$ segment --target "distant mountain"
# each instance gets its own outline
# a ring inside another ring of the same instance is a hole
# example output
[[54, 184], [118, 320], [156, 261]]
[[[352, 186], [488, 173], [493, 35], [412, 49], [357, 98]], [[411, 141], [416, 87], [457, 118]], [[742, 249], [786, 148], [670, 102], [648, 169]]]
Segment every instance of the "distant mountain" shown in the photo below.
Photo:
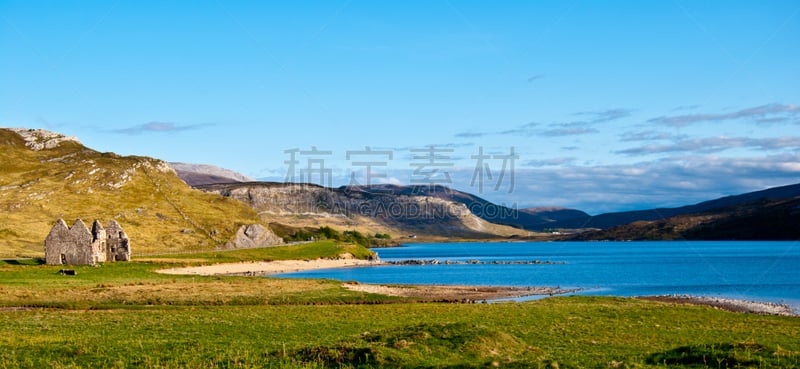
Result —
[[216, 166], [204, 164], [196, 164], [176, 162], [170, 162], [169, 164], [175, 171], [179, 177], [191, 186], [203, 185], [221, 183], [248, 182], [257, 181], [253, 178], [234, 171]]
[[552, 224], [555, 222], [570, 219], [574, 217], [588, 217], [587, 213], [579, 210], [563, 208], [549, 207], [518, 209], [492, 203], [475, 195], [441, 186], [417, 185], [406, 186], [390, 185], [351, 186], [350, 188], [360, 191], [376, 193], [390, 193], [408, 196], [426, 196], [438, 198], [463, 204], [474, 214], [484, 220], [498, 224], [505, 225], [530, 231], [540, 231], [547, 228], [553, 228]]
[[654, 221], [682, 215], [700, 213], [716, 209], [733, 206], [743, 205], [763, 200], [780, 200], [800, 196], [800, 183], [737, 195], [724, 197], [691, 205], [674, 208], [663, 208], [635, 211], [608, 213], [595, 216], [586, 216], [556, 221], [550, 225], [554, 228], [597, 228], [604, 229], [639, 221]]
[[585, 218], [590, 216], [589, 214], [577, 209], [573, 209], [557, 207], [536, 207], [530, 208], [519, 209], [519, 211], [532, 215], [540, 217], [548, 223], [555, 222], [564, 221], [581, 218]]
[[491, 222], [478, 216], [475, 212], [478, 204], [485, 209], [496, 205], [468, 194], [454, 191], [446, 195], [443, 187], [429, 191], [419, 186], [354, 186], [335, 188], [328, 188], [310, 184], [253, 182], [246, 183], [204, 185], [196, 188], [239, 200], [248, 204], [259, 213], [264, 221], [277, 224], [304, 228], [328, 225], [341, 230], [353, 229], [365, 233], [388, 233], [395, 237], [407, 237], [411, 235], [433, 237], [485, 238], [527, 235], [528, 232]]
[[[144, 253], [213, 249], [220, 247], [253, 244], [240, 234], [245, 225], [260, 223], [257, 214], [244, 204], [223, 197], [194, 190], [183, 182], [165, 162], [153, 158], [134, 156], [120, 156], [113, 153], [101, 153], [83, 146], [77, 139], [49, 131], [32, 129], [0, 129], [0, 257], [27, 256], [43, 256], [43, 240], [57, 220], [62, 217], [70, 224], [78, 217], [89, 223], [96, 219], [106, 222], [116, 220], [123, 226], [131, 239], [133, 256]], [[275, 238], [270, 241], [281, 242]]]
[[[736, 202], [732, 205], [723, 206], [697, 213], [677, 215], [665, 219], [646, 221], [638, 221], [598, 231], [582, 233], [572, 238], [578, 240], [746, 240], [800, 240], [800, 196], [793, 196], [782, 199], [770, 199], [766, 197], [744, 203]], [[780, 193], [789, 194], [785, 189], [770, 193]]]

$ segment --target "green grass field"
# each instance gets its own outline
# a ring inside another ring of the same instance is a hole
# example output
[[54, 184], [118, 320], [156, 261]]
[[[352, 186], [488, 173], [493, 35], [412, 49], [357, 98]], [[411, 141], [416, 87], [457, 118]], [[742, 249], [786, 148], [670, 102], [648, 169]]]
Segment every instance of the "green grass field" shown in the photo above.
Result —
[[471, 304], [409, 303], [393, 298], [344, 290], [337, 281], [298, 280], [271, 278], [174, 276], [157, 274], [153, 270], [189, 263], [306, 258], [363, 250], [347, 245], [317, 243], [281, 248], [153, 257], [144, 262], [106, 264], [101, 267], [75, 267], [77, 276], [59, 275], [61, 267], [40, 265], [31, 260], [0, 262], [0, 368], [284, 368], [417, 367], [440, 368], [506, 367], [581, 368], [642, 368], [683, 367], [706, 368], [800, 368], [800, 318], [750, 315], [693, 306], [681, 306], [626, 298], [571, 296], [521, 303]]
[[320, 241], [301, 245], [177, 255], [149, 256], [145, 258], [146, 262], [108, 263], [101, 266], [80, 266], [68, 267], [76, 271], [76, 276], [64, 276], [58, 272], [64, 267], [41, 265], [35, 259], [0, 262], [0, 306], [16, 306], [77, 309], [96, 309], [127, 308], [133, 306], [173, 306], [265, 305], [276, 304], [344, 303], [364, 303], [385, 301], [386, 297], [345, 290], [337, 281], [313, 280], [292, 280], [272, 278], [198, 276], [187, 276], [158, 274], [156, 270], [179, 266], [235, 262], [327, 258], [346, 253], [367, 259], [373, 253], [363, 246], [337, 243], [330, 241]]
[[560, 297], [537, 302], [478, 305], [435, 304], [339, 305], [303, 306], [196, 306], [90, 310], [41, 309], [0, 312], [0, 367], [197, 367], [255, 368], [260, 367], [337, 367], [341, 366], [482, 367], [495, 363], [503, 366], [532, 367], [663, 367], [665, 363], [692, 364], [696, 367], [798, 367], [800, 363], [800, 322], [795, 318], [758, 316], [732, 313], [697, 307], [679, 307], [629, 299], [578, 297]]

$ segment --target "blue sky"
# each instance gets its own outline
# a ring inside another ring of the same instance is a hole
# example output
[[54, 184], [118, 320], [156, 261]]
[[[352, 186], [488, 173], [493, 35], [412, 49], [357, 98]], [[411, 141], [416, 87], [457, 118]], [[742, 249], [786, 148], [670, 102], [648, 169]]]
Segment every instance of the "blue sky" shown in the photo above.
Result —
[[[0, 126], [44, 128], [75, 136], [95, 150], [222, 166], [254, 177], [282, 181], [287, 176], [290, 149], [330, 151], [330, 155], [296, 157], [301, 167], [310, 159], [323, 159], [335, 185], [366, 181], [364, 161], [374, 162], [371, 182], [409, 183], [422, 180], [413, 171], [440, 169], [431, 180], [513, 206], [573, 206], [591, 213], [683, 204], [800, 181], [800, 1], [534, 1], [530, 2], [414, 1], [393, 2], [341, 1], [312, 2], [200, 1], [0, 1]], [[421, 167], [429, 158], [417, 150], [430, 145], [437, 150], [439, 167]], [[479, 150], [485, 154], [482, 190], [474, 180]], [[516, 157], [513, 176], [508, 165], [500, 186], [495, 186], [512, 146]], [[389, 155], [357, 155], [367, 147]]]

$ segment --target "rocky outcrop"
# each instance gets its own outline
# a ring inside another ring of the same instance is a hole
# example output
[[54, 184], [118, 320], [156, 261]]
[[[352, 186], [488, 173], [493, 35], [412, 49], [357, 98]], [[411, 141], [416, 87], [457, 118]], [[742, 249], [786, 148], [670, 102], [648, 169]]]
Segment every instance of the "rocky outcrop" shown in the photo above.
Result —
[[272, 231], [260, 224], [251, 224], [241, 226], [232, 240], [225, 244], [225, 248], [231, 249], [236, 248], [253, 248], [260, 247], [277, 246], [283, 244], [283, 240], [272, 232]]
[[57, 147], [64, 142], [74, 142], [80, 144], [79, 140], [75, 137], [62, 135], [62, 134], [41, 129], [11, 128], [11, 130], [20, 135], [24, 140], [27, 147], [35, 151], [38, 151], [46, 149], [52, 149]]

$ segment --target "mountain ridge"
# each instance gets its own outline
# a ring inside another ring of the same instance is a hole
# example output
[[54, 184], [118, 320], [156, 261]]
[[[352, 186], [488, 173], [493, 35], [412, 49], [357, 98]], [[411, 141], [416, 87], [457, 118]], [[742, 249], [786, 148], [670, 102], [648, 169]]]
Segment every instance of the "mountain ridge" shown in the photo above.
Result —
[[177, 162], [169, 162], [168, 164], [175, 170], [179, 177], [185, 181], [188, 185], [193, 186], [221, 183], [242, 182], [252, 182], [257, 181], [253, 178], [232, 170], [213, 165], [205, 164], [200, 164]]
[[527, 232], [486, 221], [474, 215], [464, 204], [424, 194], [412, 195], [399, 187], [395, 188], [398, 192], [381, 191], [388, 188], [369, 188], [358, 186], [331, 188], [310, 184], [267, 182], [250, 182], [196, 186], [201, 190], [236, 199], [248, 204], [259, 213], [263, 221], [285, 225], [288, 221], [299, 227], [312, 227], [330, 225], [345, 229], [360, 228], [367, 233], [388, 233], [395, 237], [413, 236], [476, 238], [492, 238], [522, 235]]
[[429, 196], [456, 202], [463, 204], [478, 217], [490, 222], [536, 232], [552, 227], [552, 223], [557, 219], [569, 218], [571, 214], [577, 216], [589, 214], [576, 209], [546, 207], [520, 209], [493, 203], [476, 195], [439, 185], [409, 185], [405, 186], [385, 184], [383, 185], [357, 186], [348, 186], [351, 188], [371, 192], [385, 192], [413, 196]]
[[555, 222], [551, 225], [555, 228], [596, 228], [605, 229], [637, 221], [651, 221], [669, 218], [674, 216], [698, 213], [730, 206], [739, 205], [763, 199], [776, 200], [800, 195], [800, 183], [769, 188], [736, 195], [726, 196], [689, 205], [671, 208], [658, 208], [621, 212], [602, 213], [598, 215], [569, 219]]
[[760, 198], [754, 201], [719, 207], [697, 213], [681, 214], [658, 220], [642, 220], [595, 231], [585, 232], [569, 238], [575, 240], [753, 240], [800, 240], [800, 196], [779, 199]]

